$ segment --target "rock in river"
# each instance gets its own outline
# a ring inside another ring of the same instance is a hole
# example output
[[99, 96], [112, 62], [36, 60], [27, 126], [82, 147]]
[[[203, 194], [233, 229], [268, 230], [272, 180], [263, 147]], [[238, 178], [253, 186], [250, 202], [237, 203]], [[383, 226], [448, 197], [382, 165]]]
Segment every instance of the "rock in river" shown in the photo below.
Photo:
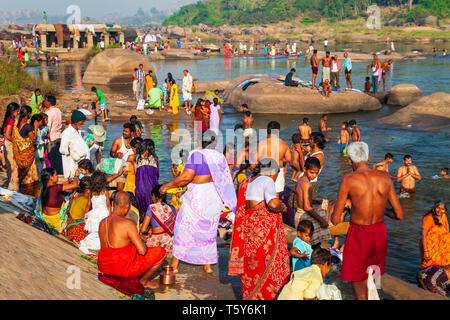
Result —
[[421, 90], [415, 85], [411, 84], [400, 84], [392, 87], [389, 93], [389, 97], [387, 103], [388, 105], [397, 106], [406, 106], [414, 102], [423, 97]]

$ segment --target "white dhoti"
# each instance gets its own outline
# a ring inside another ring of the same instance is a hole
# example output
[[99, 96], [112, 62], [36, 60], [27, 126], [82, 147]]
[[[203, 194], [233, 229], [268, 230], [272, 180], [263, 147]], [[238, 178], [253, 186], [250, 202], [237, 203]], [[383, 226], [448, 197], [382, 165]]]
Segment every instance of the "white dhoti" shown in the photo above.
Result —
[[252, 128], [248, 128], [243, 131], [243, 136], [246, 137], [250, 137], [254, 135], [255, 134], [255, 130]]
[[189, 92], [183, 92], [183, 100], [186, 101], [192, 101], [192, 94]]
[[276, 190], [277, 193], [282, 192], [284, 191], [285, 185], [284, 168], [280, 168], [280, 171], [275, 182]]

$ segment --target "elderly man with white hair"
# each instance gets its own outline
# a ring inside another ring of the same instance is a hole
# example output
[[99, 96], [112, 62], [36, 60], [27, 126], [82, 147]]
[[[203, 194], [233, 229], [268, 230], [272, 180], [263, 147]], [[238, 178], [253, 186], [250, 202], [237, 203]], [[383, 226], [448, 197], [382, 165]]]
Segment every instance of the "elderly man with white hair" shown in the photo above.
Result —
[[[379, 272], [379, 276], [384, 274], [387, 251], [387, 233], [384, 220], [385, 215], [393, 219], [403, 220], [403, 212], [396, 194], [393, 183], [388, 173], [368, 168], [369, 156], [369, 148], [365, 142], [354, 142], [349, 145], [347, 150], [348, 162], [354, 171], [344, 176], [339, 188], [338, 198], [332, 216], [332, 223], [337, 224], [341, 219], [346, 200], [350, 199], [352, 203], [350, 218], [350, 225], [345, 243], [341, 273], [341, 280], [352, 282], [355, 299], [362, 300], [368, 300], [367, 280], [369, 267]], [[391, 203], [392, 209], [386, 209], [387, 202]]]

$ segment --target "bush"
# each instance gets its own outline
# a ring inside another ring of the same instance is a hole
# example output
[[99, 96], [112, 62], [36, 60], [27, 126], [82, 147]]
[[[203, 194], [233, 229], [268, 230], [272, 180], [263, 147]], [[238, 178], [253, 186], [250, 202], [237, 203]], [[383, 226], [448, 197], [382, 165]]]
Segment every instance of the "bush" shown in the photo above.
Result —
[[15, 94], [21, 91], [22, 89], [33, 90], [38, 87], [40, 88], [42, 93], [45, 94], [50, 93], [56, 96], [61, 94], [61, 90], [57, 84], [57, 83], [49, 81], [45, 81], [41, 78], [35, 78], [29, 73], [21, 67], [19, 60], [14, 58], [8, 63], [5, 59], [0, 59], [0, 95], [8, 95]]
[[89, 61], [99, 53], [101, 52], [101, 49], [98, 47], [94, 45], [88, 49], [88, 51], [85, 56], [85, 60]]
[[300, 22], [303, 23], [314, 23], [315, 21], [313, 18], [306, 16], [302, 18]]
[[[117, 48], [122, 48], [122, 46], [118, 43], [111, 43], [107, 45], [106, 49]], [[98, 51], [97, 53], [99, 53]]]

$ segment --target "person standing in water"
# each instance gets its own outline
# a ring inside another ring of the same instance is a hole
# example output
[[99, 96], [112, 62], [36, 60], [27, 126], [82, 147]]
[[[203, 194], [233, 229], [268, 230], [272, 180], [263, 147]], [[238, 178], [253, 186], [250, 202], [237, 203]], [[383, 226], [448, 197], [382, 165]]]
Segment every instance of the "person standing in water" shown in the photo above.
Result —
[[389, 173], [389, 163], [392, 163], [393, 161], [393, 156], [391, 153], [387, 153], [385, 156], [384, 160], [380, 162], [373, 165], [372, 169], [377, 169], [375, 170], [383, 171]]
[[397, 175], [397, 182], [401, 183], [400, 193], [407, 194], [411, 194], [415, 193], [415, 180], [423, 180], [416, 166], [412, 165], [412, 159], [411, 155], [405, 155], [403, 161], [404, 165], [398, 168]]
[[312, 130], [310, 126], [309, 125], [309, 119], [307, 118], [303, 118], [302, 125], [298, 128], [301, 135], [301, 140], [302, 144], [309, 144], [310, 136], [312, 132]]
[[326, 138], [326, 132], [330, 131], [332, 129], [327, 127], [327, 115], [325, 114], [323, 114], [319, 122], [319, 132], [320, 132], [324, 135], [327, 142], [330, 140]]
[[354, 142], [361, 141], [361, 131], [359, 126], [357, 125], [355, 120], [350, 120], [349, 122], [351, 133], [353, 143]]
[[[384, 219], [385, 215], [396, 220], [402, 220], [404, 215], [395, 191], [394, 184], [387, 173], [368, 168], [369, 156], [369, 146], [363, 142], [354, 142], [348, 146], [348, 162], [353, 171], [344, 176], [339, 187], [338, 196], [331, 218], [331, 222], [336, 225], [343, 219], [344, 209], [347, 199], [351, 199], [352, 205], [350, 213], [350, 226], [347, 234], [340, 278], [345, 281], [351, 281], [355, 300], [368, 300], [368, 287], [367, 283], [368, 269], [372, 266], [377, 266], [382, 276], [385, 272], [385, 265], [387, 253], [387, 233]], [[386, 209], [388, 201], [393, 209]]]

